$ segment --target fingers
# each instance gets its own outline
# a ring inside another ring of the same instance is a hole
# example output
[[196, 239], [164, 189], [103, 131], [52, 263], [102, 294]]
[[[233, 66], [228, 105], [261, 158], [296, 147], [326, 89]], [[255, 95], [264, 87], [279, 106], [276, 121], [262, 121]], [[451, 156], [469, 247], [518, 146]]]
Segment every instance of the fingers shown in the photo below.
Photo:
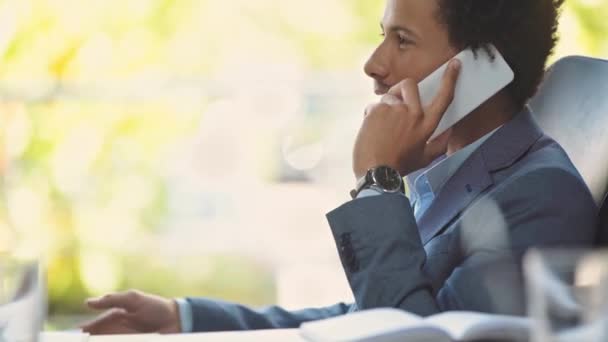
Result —
[[[392, 106], [404, 105], [403, 96], [404, 92], [402, 89], [404, 81], [394, 86], [385, 94], [381, 98], [380, 102], [368, 106], [365, 111], [365, 117], [372, 111], [378, 108], [378, 106], [382, 104]], [[418, 93], [417, 85], [414, 83], [415, 92], [413, 96], [416, 97]], [[411, 83], [406, 86], [411, 87]]]
[[390, 88], [386, 95], [382, 96], [382, 102], [392, 105], [406, 105], [409, 110], [414, 113], [421, 114], [422, 112], [422, 108], [417, 81], [413, 80], [415, 79], [407, 78]]
[[411, 112], [417, 114], [423, 114], [418, 85], [413, 79], [409, 78], [401, 82], [400, 85], [401, 94], [403, 101]]
[[114, 308], [118, 308], [126, 310], [130, 312], [135, 311], [140, 294], [137, 291], [131, 290], [125, 292], [109, 294], [103, 296], [98, 298], [91, 298], [86, 301], [87, 306], [93, 309], [98, 310], [102, 310]]
[[396, 105], [403, 104], [400, 98], [397, 97], [389, 94], [385, 94], [381, 99], [379, 103], [374, 103], [367, 106], [364, 112], [364, 119], [370, 113], [376, 110], [380, 108], [378, 107], [383, 107]]
[[439, 92], [425, 112], [428, 119], [428, 123], [433, 132], [435, 128], [436, 128], [447, 109], [452, 102], [454, 97], [456, 84], [458, 79], [461, 63], [458, 59], [454, 59], [449, 64], [443, 76]]
[[390, 94], [386, 94], [383, 96], [382, 97], [380, 102], [390, 105], [396, 105], [401, 104], [403, 103], [401, 99], [401, 98], [398, 97]]
[[92, 321], [82, 324], [80, 328], [86, 333], [95, 334], [125, 334], [138, 333], [137, 330], [129, 326], [127, 319], [128, 313], [122, 309], [112, 309], [107, 311]]
[[401, 101], [403, 101], [401, 87], [401, 82], [399, 82], [391, 87], [387, 92], [386, 95], [389, 95], [397, 98]]
[[378, 102], [380, 103], [374, 103], [367, 106], [364, 113], [364, 117], [367, 117], [370, 113], [379, 111], [386, 110], [390, 105], [386, 103], [382, 102]]

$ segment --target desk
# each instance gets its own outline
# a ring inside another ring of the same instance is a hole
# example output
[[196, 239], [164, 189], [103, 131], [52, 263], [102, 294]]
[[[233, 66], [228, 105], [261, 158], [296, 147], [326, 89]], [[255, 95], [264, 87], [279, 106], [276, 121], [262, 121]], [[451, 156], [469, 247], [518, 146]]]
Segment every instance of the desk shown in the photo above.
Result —
[[41, 337], [41, 342], [200, 342], [243, 342], [254, 341], [277, 342], [305, 342], [305, 340], [299, 336], [298, 329], [279, 329], [277, 330], [264, 330], [250, 331], [228, 332], [202, 333], [167, 335], [148, 334], [144, 335], [118, 335], [90, 336], [85, 334], [75, 333], [42, 333]]

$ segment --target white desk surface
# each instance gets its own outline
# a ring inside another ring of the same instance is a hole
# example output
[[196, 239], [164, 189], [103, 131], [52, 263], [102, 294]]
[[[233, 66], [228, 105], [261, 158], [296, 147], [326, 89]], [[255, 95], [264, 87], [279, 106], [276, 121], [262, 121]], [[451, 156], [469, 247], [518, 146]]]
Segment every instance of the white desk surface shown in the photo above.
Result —
[[277, 330], [267, 330], [232, 332], [198, 333], [188, 334], [166, 335], [149, 334], [145, 335], [120, 335], [90, 336], [85, 334], [73, 333], [42, 333], [41, 342], [196, 342], [200, 341], [209, 342], [235, 342], [256, 341], [279, 342], [305, 342], [306, 340], [299, 336], [298, 329], [281, 329]]

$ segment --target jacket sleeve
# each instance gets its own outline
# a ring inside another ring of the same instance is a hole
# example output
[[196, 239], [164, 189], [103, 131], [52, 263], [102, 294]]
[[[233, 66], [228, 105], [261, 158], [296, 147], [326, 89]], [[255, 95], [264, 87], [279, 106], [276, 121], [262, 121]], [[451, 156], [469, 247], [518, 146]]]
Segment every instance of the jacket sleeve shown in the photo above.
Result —
[[[525, 301], [522, 271], [522, 255], [532, 246], [591, 246], [595, 234], [597, 207], [582, 180], [569, 172], [558, 169], [538, 169], [503, 183], [482, 201], [475, 202], [465, 213], [453, 232], [459, 242], [458, 252], [449, 256], [454, 262], [445, 281], [441, 285], [434, 284], [425, 271], [427, 259], [409, 201], [402, 195], [384, 195], [353, 200], [327, 215], [347, 279], [355, 298], [357, 308], [362, 310], [379, 307], [394, 307], [424, 316], [447, 310], [467, 310], [496, 313], [525, 314]], [[495, 209], [493, 219], [487, 220], [482, 217], [489, 202]]]
[[193, 332], [200, 332], [242, 330], [270, 329], [281, 328], [298, 328], [300, 324], [308, 321], [324, 319], [344, 314], [349, 311], [350, 306], [342, 303], [323, 308], [298, 310], [299, 311], [289, 311], [279, 307], [275, 306], [259, 309], [255, 309], [234, 303], [216, 300], [201, 298], [187, 298], [188, 303], [191, 305], [193, 322]]

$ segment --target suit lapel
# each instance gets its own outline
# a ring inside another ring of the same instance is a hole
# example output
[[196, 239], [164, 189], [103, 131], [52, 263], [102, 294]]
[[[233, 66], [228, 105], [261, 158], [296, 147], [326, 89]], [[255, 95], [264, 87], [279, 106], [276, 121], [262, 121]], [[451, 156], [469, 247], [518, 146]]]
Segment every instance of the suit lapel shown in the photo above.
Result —
[[431, 205], [419, 220], [418, 224], [423, 244], [425, 244], [438, 233], [457, 215], [465, 209], [481, 193], [494, 183], [486, 170], [484, 163], [482, 154], [478, 150], [472, 154], [452, 177], [444, 186]]
[[431, 205], [418, 221], [418, 226], [423, 244], [425, 244], [444, 229], [452, 220], [464, 210], [479, 196], [487, 189], [494, 184], [492, 173], [510, 166], [522, 157], [543, 134], [532, 117], [531, 112], [527, 108], [497, 131], [468, 158], [459, 169], [448, 181], [437, 195]]

